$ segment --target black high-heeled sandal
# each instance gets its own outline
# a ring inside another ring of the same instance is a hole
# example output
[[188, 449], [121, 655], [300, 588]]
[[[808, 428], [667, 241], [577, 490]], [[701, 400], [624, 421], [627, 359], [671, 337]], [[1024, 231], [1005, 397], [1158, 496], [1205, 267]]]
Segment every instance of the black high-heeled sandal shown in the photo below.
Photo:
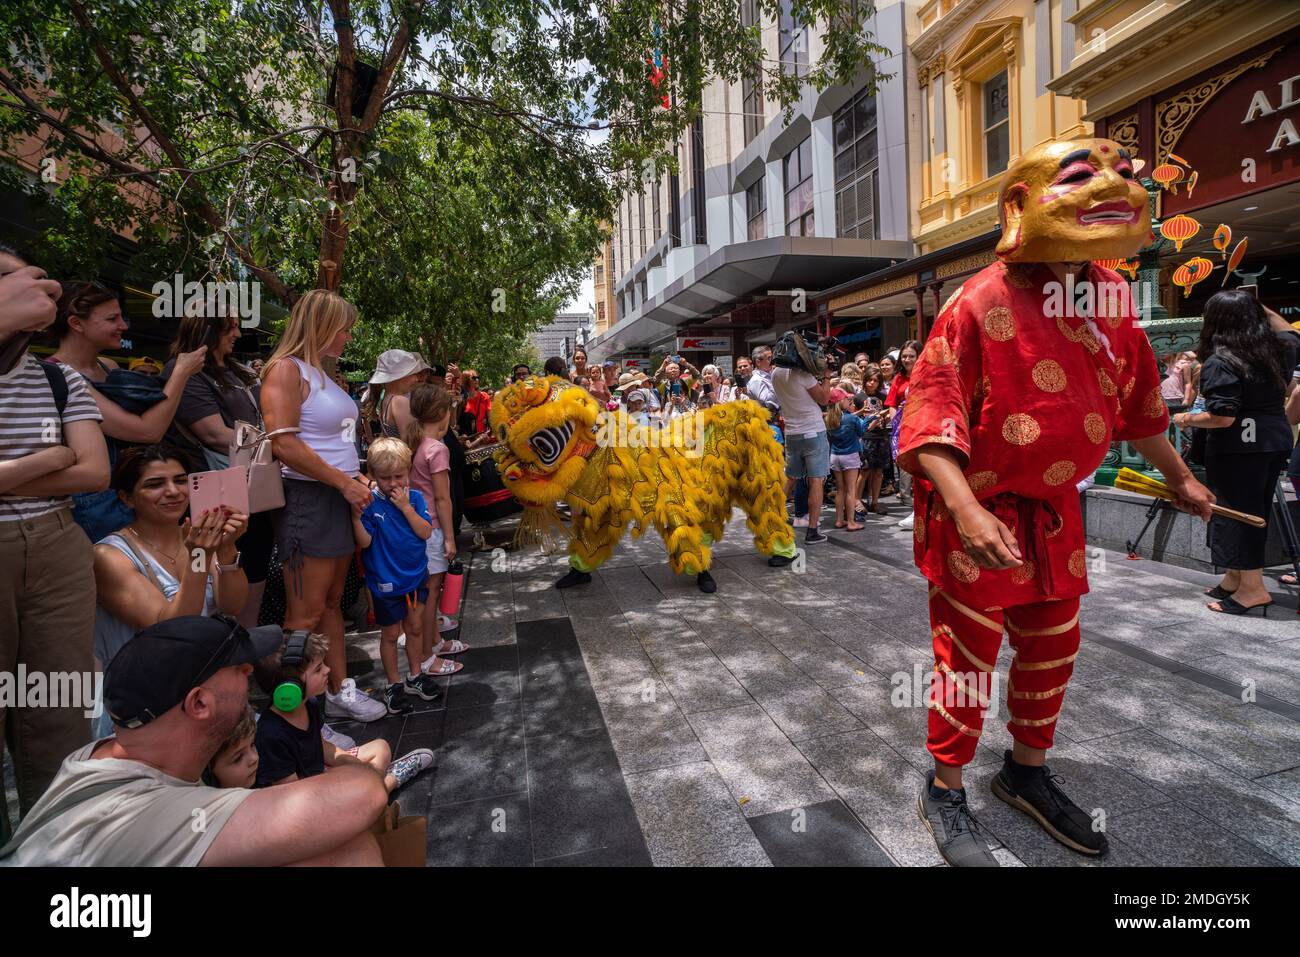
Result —
[[1235, 592], [1224, 589], [1221, 585], [1217, 585], [1212, 588], [1204, 591], [1205, 595], [1214, 599], [1219, 600], [1230, 598]]
[[1257, 610], [1261, 610], [1261, 617], [1268, 618], [1267, 610], [1274, 603], [1271, 601], [1253, 606], [1243, 606], [1230, 596], [1218, 600], [1219, 608], [1206, 607], [1213, 612], [1237, 616], [1253, 614]]

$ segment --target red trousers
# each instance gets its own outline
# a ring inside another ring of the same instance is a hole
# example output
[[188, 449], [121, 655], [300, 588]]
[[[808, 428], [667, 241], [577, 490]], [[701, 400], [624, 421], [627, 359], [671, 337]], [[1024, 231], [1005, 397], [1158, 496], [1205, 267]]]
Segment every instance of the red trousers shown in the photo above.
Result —
[[983, 722], [1004, 628], [1015, 653], [1008, 678], [1006, 699], [1011, 718], [1007, 726], [1014, 739], [1033, 749], [1051, 748], [1055, 725], [1080, 643], [1079, 598], [1017, 606], [994, 612], [976, 610], [952, 598], [937, 586], [930, 585], [929, 604], [936, 677], [930, 706], [927, 747], [936, 760], [950, 766], [964, 766], [973, 758]]

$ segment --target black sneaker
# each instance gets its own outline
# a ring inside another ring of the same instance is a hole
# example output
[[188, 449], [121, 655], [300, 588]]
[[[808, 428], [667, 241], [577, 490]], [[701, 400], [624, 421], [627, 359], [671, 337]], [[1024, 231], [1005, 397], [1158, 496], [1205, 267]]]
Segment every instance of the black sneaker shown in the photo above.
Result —
[[1009, 750], [1004, 753], [1004, 765], [991, 782], [991, 790], [1000, 799], [1030, 816], [1060, 843], [1082, 854], [1100, 857], [1108, 852], [1108, 842], [1103, 832], [1094, 829], [1094, 819], [1068, 798], [1058, 785], [1064, 781], [1045, 766], [1029, 769], [1013, 764]]
[[707, 570], [700, 572], [697, 576], [697, 585], [702, 593], [711, 594], [717, 591], [717, 583]]
[[774, 554], [768, 558], [767, 564], [772, 567], [784, 567], [790, 565], [795, 560], [791, 557]]
[[828, 541], [828, 537], [821, 533], [819, 529], [810, 529], [806, 534], [804, 540], [804, 545], [813, 544], [819, 544]]
[[404, 691], [409, 695], [414, 695], [425, 701], [433, 701], [440, 697], [443, 692], [432, 675], [422, 673], [415, 677], [407, 677], [403, 684]]
[[406, 693], [402, 683], [396, 683], [388, 686], [384, 693], [384, 702], [389, 715], [410, 715], [415, 709], [415, 704]]
[[563, 589], [579, 585], [591, 583], [592, 578], [590, 573], [582, 572], [576, 569], [571, 568], [554, 586], [558, 589]]
[[932, 834], [939, 852], [946, 862], [952, 867], [1000, 867], [999, 863], [992, 853], [977, 821], [969, 807], [964, 791], [946, 789], [938, 799], [930, 792], [936, 775], [932, 772], [927, 775], [917, 802], [918, 815]]

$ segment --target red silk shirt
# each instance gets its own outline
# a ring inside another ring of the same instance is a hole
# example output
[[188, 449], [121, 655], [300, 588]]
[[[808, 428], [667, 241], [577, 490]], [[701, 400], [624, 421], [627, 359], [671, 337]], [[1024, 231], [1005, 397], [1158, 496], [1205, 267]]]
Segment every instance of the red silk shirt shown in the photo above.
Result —
[[[994, 609], [1078, 596], [1088, 591], [1085, 540], [1077, 484], [1098, 468], [1114, 440], [1147, 438], [1167, 429], [1169, 413], [1161, 396], [1159, 370], [1147, 337], [1136, 323], [1128, 285], [1117, 273], [1091, 265], [1074, 283], [1077, 290], [1089, 279], [1107, 295], [1095, 295], [1091, 312], [1067, 301], [1069, 289], [1043, 264], [1012, 265], [996, 262], [968, 279], [946, 303], [913, 371], [899, 437], [899, 466], [917, 475], [913, 555], [924, 576], [957, 598], [977, 608]], [[917, 463], [917, 451], [930, 444], [944, 444], [956, 450], [973, 493], [1016, 534], [1025, 564], [1008, 570], [981, 569], [964, 551], [954, 522], [937, 490], [924, 478]]]

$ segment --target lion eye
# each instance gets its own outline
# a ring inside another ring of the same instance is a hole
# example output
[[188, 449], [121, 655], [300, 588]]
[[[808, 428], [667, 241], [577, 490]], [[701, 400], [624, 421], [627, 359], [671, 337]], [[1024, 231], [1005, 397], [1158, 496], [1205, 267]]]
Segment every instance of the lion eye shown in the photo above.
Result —
[[505, 425], [501, 425], [498, 430], [499, 439], [504, 444], [507, 440], [507, 429]]

